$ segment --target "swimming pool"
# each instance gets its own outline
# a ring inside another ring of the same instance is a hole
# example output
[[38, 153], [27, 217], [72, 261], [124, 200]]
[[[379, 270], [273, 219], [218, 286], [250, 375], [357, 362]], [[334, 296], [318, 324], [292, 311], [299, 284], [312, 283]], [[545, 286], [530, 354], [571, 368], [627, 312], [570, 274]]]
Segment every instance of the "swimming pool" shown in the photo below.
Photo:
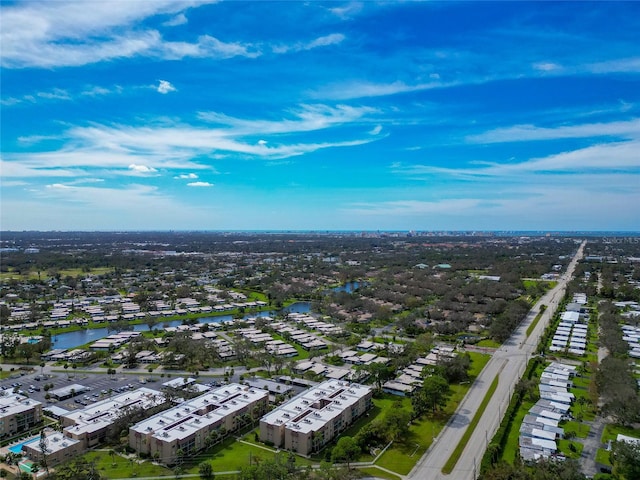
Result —
[[22, 453], [22, 449], [23, 445], [33, 442], [39, 439], [41, 437], [37, 436], [39, 437], [34, 437], [12, 446], [8, 448], [9, 451], [18, 454]]

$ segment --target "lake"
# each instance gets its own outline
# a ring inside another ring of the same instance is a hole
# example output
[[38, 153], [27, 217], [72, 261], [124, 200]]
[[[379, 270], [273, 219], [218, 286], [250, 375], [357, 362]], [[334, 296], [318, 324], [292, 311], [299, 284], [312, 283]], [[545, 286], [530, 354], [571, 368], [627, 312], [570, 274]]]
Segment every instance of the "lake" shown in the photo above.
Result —
[[[89, 329], [74, 331], [52, 336], [52, 349], [72, 349], [84, 344], [102, 339], [115, 332], [108, 332], [106, 326], [105, 328]], [[310, 302], [297, 302], [281, 310], [282, 313], [309, 313], [311, 306]], [[197, 323], [219, 323], [232, 320], [233, 315], [222, 315], [211, 317], [202, 317], [197, 319]], [[183, 324], [183, 320], [175, 320], [163, 322], [159, 320], [155, 328], [177, 327]], [[271, 316], [275, 315], [279, 312], [273, 311], [264, 311], [249, 315], [245, 315], [244, 318]], [[135, 331], [149, 331], [147, 324], [137, 324], [129, 327]]]

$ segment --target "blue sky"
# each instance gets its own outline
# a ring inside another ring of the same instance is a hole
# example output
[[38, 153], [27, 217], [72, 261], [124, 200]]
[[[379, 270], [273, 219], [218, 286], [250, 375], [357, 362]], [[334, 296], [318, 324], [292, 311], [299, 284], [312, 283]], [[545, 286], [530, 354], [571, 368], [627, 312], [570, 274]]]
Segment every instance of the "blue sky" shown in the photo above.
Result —
[[2, 144], [0, 228], [4, 230], [239, 230], [640, 230], [640, 2], [584, 2], [346, 2], [64, 1], [1, 2], [1, 137]]

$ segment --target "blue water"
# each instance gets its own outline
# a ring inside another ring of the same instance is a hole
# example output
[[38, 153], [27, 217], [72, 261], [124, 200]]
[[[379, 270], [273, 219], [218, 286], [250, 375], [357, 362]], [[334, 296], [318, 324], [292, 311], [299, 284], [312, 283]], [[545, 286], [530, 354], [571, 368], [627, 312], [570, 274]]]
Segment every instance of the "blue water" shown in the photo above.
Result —
[[367, 284], [366, 282], [352, 281], [353, 282], [348, 282], [343, 285], [336, 287], [331, 290], [334, 292], [341, 292], [352, 293], [357, 290], [362, 286], [366, 286]]
[[22, 450], [23, 445], [36, 441], [41, 437], [34, 437], [12, 446], [8, 448], [8, 450], [14, 453], [19, 454], [23, 451]]
[[[102, 339], [115, 332], [108, 332], [106, 327], [104, 328], [80, 330], [56, 335], [52, 337], [52, 349], [72, 349], [84, 344]], [[310, 310], [310, 302], [297, 302], [282, 310], [285, 313], [308, 313]], [[219, 323], [232, 320], [233, 315], [223, 315], [219, 316], [198, 318], [197, 323]], [[182, 320], [165, 321], [159, 320], [155, 327], [156, 330], [171, 327], [176, 327], [183, 324]], [[245, 315], [244, 318], [272, 316], [278, 312], [272, 311], [266, 311], [249, 315]], [[147, 324], [138, 324], [131, 327], [134, 331], [149, 331]]]

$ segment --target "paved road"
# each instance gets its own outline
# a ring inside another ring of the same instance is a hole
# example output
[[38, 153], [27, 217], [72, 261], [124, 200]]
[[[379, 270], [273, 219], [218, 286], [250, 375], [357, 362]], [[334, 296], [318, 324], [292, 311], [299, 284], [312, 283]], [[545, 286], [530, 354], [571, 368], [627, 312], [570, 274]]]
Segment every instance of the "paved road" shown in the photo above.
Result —
[[[524, 371], [531, 355], [535, 353], [539, 340], [563, 297], [567, 282], [572, 276], [578, 260], [582, 258], [585, 242], [583, 242], [569, 265], [566, 273], [562, 275], [555, 287], [544, 295], [535, 305], [510, 339], [494, 354], [474, 383], [448, 424], [440, 434], [434, 443], [410, 473], [407, 478], [435, 480], [451, 479], [460, 480], [475, 480], [478, 476], [481, 460], [489, 440], [495, 434], [512, 394], [514, 388]], [[440, 472], [461, 439], [469, 423], [474, 416], [496, 375], [500, 375], [498, 386], [459, 460], [449, 476]], [[531, 336], [526, 339], [526, 330], [538, 313], [542, 304], [547, 306]]]
[[583, 473], [589, 478], [593, 478], [599, 471], [595, 458], [598, 449], [602, 447], [601, 439], [605, 425], [604, 418], [597, 416], [593, 422], [585, 422], [586, 425], [590, 426], [590, 430], [587, 438], [577, 440], [583, 443], [584, 447], [580, 459]]

